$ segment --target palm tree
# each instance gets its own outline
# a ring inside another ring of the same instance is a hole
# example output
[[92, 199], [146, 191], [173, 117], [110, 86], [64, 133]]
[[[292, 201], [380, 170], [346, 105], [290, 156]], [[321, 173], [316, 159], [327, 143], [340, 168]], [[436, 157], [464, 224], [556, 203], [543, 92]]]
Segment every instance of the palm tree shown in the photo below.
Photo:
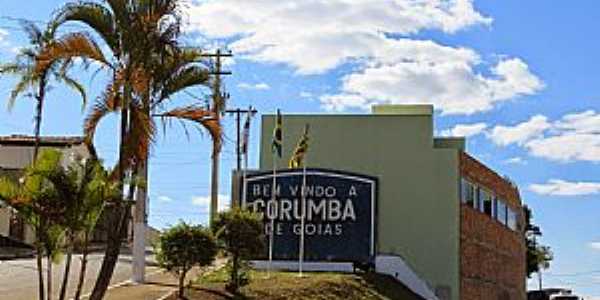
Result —
[[[83, 106], [85, 106], [86, 100], [85, 91], [81, 85], [66, 73], [71, 62], [66, 60], [61, 66], [60, 59], [47, 66], [44, 72], [35, 72], [35, 65], [39, 58], [42, 51], [55, 40], [57, 24], [50, 22], [44, 31], [30, 21], [21, 21], [22, 28], [27, 35], [29, 40], [29, 46], [21, 49], [14, 62], [0, 65], [0, 75], [10, 75], [17, 76], [18, 80], [11, 92], [8, 101], [8, 107], [10, 111], [13, 108], [16, 101], [20, 96], [27, 96], [32, 98], [36, 101], [34, 133], [35, 143], [32, 160], [35, 161], [39, 152], [42, 118], [43, 105], [52, 80], [62, 83], [80, 93], [83, 100]], [[41, 248], [39, 241], [39, 237], [36, 237], [36, 242], [38, 277], [39, 295], [40, 300], [44, 298], [44, 280], [43, 278]]]
[[[19, 213], [20, 216], [35, 230], [36, 236], [36, 246], [44, 250], [47, 258], [47, 299], [51, 299], [52, 293], [52, 263], [57, 260], [59, 254], [61, 249], [61, 242], [64, 229], [60, 224], [65, 212], [65, 206], [55, 189], [49, 183], [42, 174], [47, 173], [61, 163], [59, 157], [55, 152], [44, 151], [36, 161], [25, 170], [25, 174], [17, 183], [13, 180], [6, 178], [0, 178], [0, 199], [8, 204]], [[37, 256], [41, 256], [41, 249]]]
[[[59, 299], [64, 300], [66, 296], [67, 283], [70, 270], [73, 249], [76, 235], [83, 234], [83, 258], [75, 299], [79, 298], [86, 270], [87, 258], [88, 237], [93, 230], [105, 203], [110, 203], [119, 197], [117, 186], [99, 161], [92, 159], [87, 160], [77, 159], [71, 161], [67, 168], [63, 166], [64, 158], [62, 152], [55, 150], [46, 150], [41, 152], [38, 160], [27, 168], [20, 185], [15, 182], [5, 178], [0, 178], [0, 198], [16, 209], [38, 231], [43, 238], [43, 243], [48, 259], [48, 299], [52, 298], [52, 261], [56, 261], [63, 248], [67, 248], [67, 255]], [[40, 224], [40, 220], [45, 220], [45, 224]]]
[[[48, 47], [36, 65], [36, 72], [43, 72], [57, 60], [68, 60], [78, 57], [96, 61], [112, 72], [112, 79], [86, 119], [84, 130], [86, 134], [88, 143], [92, 143], [96, 126], [104, 116], [110, 113], [119, 113], [121, 117], [119, 159], [114, 175], [122, 187], [127, 174], [134, 177], [141, 168], [146, 165], [149, 149], [155, 134], [155, 125], [152, 119], [153, 111], [159, 110], [165, 107], [165, 102], [178, 92], [193, 86], [205, 84], [209, 76], [202, 66], [197, 64], [197, 55], [192, 51], [181, 50], [177, 43], [180, 25], [179, 8], [180, 0], [143, 0], [137, 1], [107, 0], [105, 5], [89, 2], [84, 2], [65, 5], [56, 16], [56, 21], [59, 25], [69, 21], [79, 21], [89, 26], [109, 48], [112, 57], [107, 59], [94, 41], [88, 35], [81, 33], [68, 34]], [[107, 288], [118, 257], [122, 238], [126, 232], [130, 201], [117, 201], [113, 204], [112, 223], [117, 225], [109, 234], [105, 257], [90, 299], [101, 299]], [[128, 200], [132, 200], [134, 188], [130, 185]]]
[[39, 148], [43, 106], [48, 91], [52, 80], [62, 83], [71, 88], [80, 94], [83, 100], [83, 107], [85, 107], [86, 99], [85, 91], [82, 85], [68, 75], [67, 71], [72, 62], [67, 61], [60, 65], [59, 61], [55, 61], [42, 72], [35, 72], [35, 65], [41, 53], [47, 46], [55, 41], [56, 35], [57, 23], [50, 22], [44, 31], [32, 22], [23, 20], [21, 24], [24, 31], [27, 35], [29, 40], [29, 46], [21, 49], [14, 62], [6, 64], [0, 65], [0, 75], [7, 74], [19, 77], [18, 81], [10, 93], [8, 101], [8, 106], [9, 110], [13, 108], [17, 98], [24, 95], [32, 98], [36, 101], [35, 120], [35, 127], [34, 131], [35, 141], [33, 160], [36, 159]]
[[61, 226], [65, 229], [67, 248], [67, 255], [59, 297], [60, 300], [65, 300], [72, 257], [77, 235], [83, 235], [83, 256], [76, 298], [79, 297], [86, 270], [89, 236], [94, 229], [105, 203], [118, 198], [118, 191], [99, 161], [95, 159], [87, 159], [75, 158], [66, 169], [60, 166], [43, 175], [47, 178], [56, 190], [58, 195], [66, 207]]

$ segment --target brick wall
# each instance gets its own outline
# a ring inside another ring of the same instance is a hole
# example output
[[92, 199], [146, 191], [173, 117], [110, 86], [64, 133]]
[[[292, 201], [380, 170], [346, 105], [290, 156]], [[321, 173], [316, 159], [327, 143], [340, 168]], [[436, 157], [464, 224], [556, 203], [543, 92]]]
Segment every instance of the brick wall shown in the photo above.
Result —
[[[460, 211], [461, 216], [460, 265], [460, 278], [461, 300], [526, 300], [525, 257], [525, 246], [522, 232], [514, 232], [489, 216], [462, 203]], [[460, 162], [461, 175], [470, 181], [486, 188], [507, 201], [509, 206], [517, 211], [521, 211], [521, 202], [518, 190], [506, 180], [467, 154], [462, 152]], [[520, 221], [521, 225], [523, 216], [519, 216]]]

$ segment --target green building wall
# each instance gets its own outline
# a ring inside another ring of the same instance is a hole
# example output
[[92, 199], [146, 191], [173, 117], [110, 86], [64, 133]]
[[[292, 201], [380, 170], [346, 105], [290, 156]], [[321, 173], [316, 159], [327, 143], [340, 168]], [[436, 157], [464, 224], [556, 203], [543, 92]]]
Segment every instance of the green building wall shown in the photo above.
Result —
[[[379, 188], [377, 231], [377, 252], [381, 254], [392, 254], [400, 256], [433, 288], [450, 288], [452, 299], [459, 299], [459, 188], [458, 150], [464, 147], [464, 140], [433, 139], [432, 106], [378, 106], [373, 108], [373, 114], [357, 115], [283, 115], [284, 158], [276, 160], [278, 168], [287, 168], [287, 162], [306, 124], [310, 124], [310, 145], [307, 157], [307, 167], [315, 167], [349, 171], [379, 177]], [[262, 170], [272, 169], [271, 141], [275, 117], [266, 114], [262, 119], [260, 166]]]

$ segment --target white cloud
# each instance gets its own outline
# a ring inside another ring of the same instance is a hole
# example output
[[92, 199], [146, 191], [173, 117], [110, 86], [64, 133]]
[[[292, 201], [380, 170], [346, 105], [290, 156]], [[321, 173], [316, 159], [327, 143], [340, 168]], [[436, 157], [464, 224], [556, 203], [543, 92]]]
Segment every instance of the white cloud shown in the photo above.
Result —
[[302, 98], [312, 98], [313, 96], [313, 94], [311, 92], [303, 91], [301, 92], [300, 92], [299, 96]]
[[545, 158], [552, 160], [565, 162], [578, 161], [585, 161], [600, 162], [600, 134], [586, 134], [575, 132], [560, 132], [559, 134], [532, 140], [525, 145], [532, 155]]
[[536, 193], [541, 195], [558, 196], [576, 196], [593, 195], [600, 194], [600, 182], [570, 182], [562, 180], [556, 179], [550, 179], [547, 183], [539, 184], [531, 184], [529, 187], [530, 190]]
[[7, 38], [9, 35], [8, 31], [1, 29], [0, 30], [0, 47], [7, 47], [11, 44], [7, 41]]
[[600, 242], [591, 242], [590, 244], [589, 242], [589, 247], [593, 248], [591, 249], [599, 250], [600, 252]]
[[270, 89], [270, 86], [268, 84], [264, 83], [251, 84], [247, 83], [241, 83], [237, 85], [239, 89], [254, 90], [266, 90]]
[[[420, 47], [432, 49], [416, 50], [412, 58], [410, 52], [400, 51], [406, 57], [392, 63], [372, 66], [344, 77], [340, 95], [333, 99], [330, 95], [323, 96], [322, 100], [326, 107], [336, 110], [342, 110], [349, 107], [359, 107], [365, 109], [369, 105], [381, 103], [396, 104], [408, 104], [431, 103], [444, 114], [471, 114], [492, 109], [496, 104], [524, 95], [531, 95], [542, 89], [545, 85], [537, 77], [530, 72], [526, 64], [517, 58], [500, 61], [492, 70], [494, 75], [487, 77], [473, 69], [480, 63], [479, 57], [468, 49], [446, 47], [427, 41], [399, 40], [399, 42], [410, 44], [423, 43]], [[340, 99], [353, 99], [348, 96], [361, 97], [363, 101], [340, 101]], [[437, 52], [448, 53], [440, 55], [433, 54]]]
[[172, 202], [173, 202], [173, 199], [167, 196], [163, 196], [165, 195], [161, 196], [160, 196], [157, 198], [159, 202], [167, 203]]
[[496, 144], [504, 146], [512, 144], [516, 144], [522, 146], [529, 151], [532, 155], [556, 161], [568, 162], [573, 161], [583, 161], [600, 162], [600, 114], [592, 110], [577, 113], [567, 114], [557, 121], [551, 122], [544, 116], [538, 115], [533, 117], [528, 121], [512, 126], [497, 126], [490, 132], [489, 136]]
[[493, 128], [489, 134], [489, 136], [494, 143], [501, 146], [506, 146], [515, 143], [521, 145], [534, 138], [539, 136], [551, 126], [548, 122], [547, 117], [540, 115], [532, 116], [528, 121], [512, 126], [497, 126]]
[[520, 165], [524, 165], [528, 163], [522, 158], [520, 157], [511, 157], [513, 158], [509, 158], [503, 161], [506, 164]]
[[378, 1], [376, 5], [367, 0], [333, 0], [329, 1], [303, 0], [266, 0], [259, 3], [242, 0], [222, 0], [218, 1], [194, 1], [188, 10], [190, 21], [187, 31], [199, 32], [208, 38], [231, 40], [229, 48], [242, 57], [260, 62], [285, 64], [292, 67], [300, 74], [313, 74], [324, 73], [349, 62], [359, 63], [353, 72], [343, 78], [341, 91], [335, 94], [325, 95], [321, 98], [323, 107], [330, 110], [343, 110], [349, 108], [367, 109], [370, 105], [378, 103], [432, 103], [445, 114], [470, 114], [491, 109], [495, 104], [523, 95], [532, 95], [544, 87], [543, 83], [532, 73], [524, 62], [517, 58], [501, 60], [487, 72], [474, 71], [482, 62], [478, 54], [471, 49], [447, 47], [434, 42], [404, 38], [399, 39], [390, 37], [389, 32], [407, 37], [427, 29], [451, 33], [475, 25], [489, 25], [493, 21], [476, 11], [471, 0], [440, 0], [422, 1], [400, 0]]
[[234, 51], [257, 61], [283, 63], [293, 66], [301, 73], [321, 73], [340, 65], [350, 60], [374, 56], [388, 38], [383, 33], [399, 33], [405, 35], [413, 34], [425, 29], [437, 29], [448, 33], [452, 33], [475, 24], [491, 24], [491, 19], [483, 16], [473, 8], [472, 0], [458, 0], [454, 1], [442, 0], [420, 1], [401, 0], [391, 1], [379, 1], [376, 5], [370, 0], [333, 0], [329, 1], [303, 0], [268, 0], [257, 2], [242, 0], [222, 0], [220, 1], [194, 1], [187, 11], [190, 21], [187, 31], [198, 31], [210, 38], [233, 38], [234, 42], [229, 47]]
[[469, 137], [473, 136], [478, 135], [484, 132], [487, 127], [488, 127], [486, 123], [476, 123], [472, 124], [458, 124], [454, 126], [454, 127], [450, 129], [442, 130], [440, 133], [441, 136], [464, 137]]
[[[209, 212], [210, 204], [210, 196], [194, 196], [191, 201], [192, 205], [197, 206], [199, 206], [201, 211], [204, 213], [208, 213]], [[230, 205], [230, 199], [229, 195], [224, 195], [220, 194], [218, 197], [219, 202], [218, 205], [218, 211], [220, 212], [229, 209]]]

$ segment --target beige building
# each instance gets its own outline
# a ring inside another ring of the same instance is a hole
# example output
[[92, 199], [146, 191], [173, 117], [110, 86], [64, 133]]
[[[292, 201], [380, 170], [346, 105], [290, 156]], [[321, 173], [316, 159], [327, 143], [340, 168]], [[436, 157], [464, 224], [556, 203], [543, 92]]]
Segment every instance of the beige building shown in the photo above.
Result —
[[[8, 176], [17, 180], [21, 175], [22, 170], [32, 162], [33, 157], [35, 140], [32, 136], [13, 135], [11, 136], [0, 136], [0, 176]], [[54, 137], [46, 136], [41, 138], [40, 145], [42, 150], [51, 148], [59, 150], [63, 152], [65, 159], [64, 164], [68, 163], [72, 158], [79, 157], [85, 158], [95, 155], [94, 150], [87, 147], [82, 137]], [[34, 241], [34, 234], [31, 228], [25, 225], [10, 208], [0, 203], [0, 237], [7, 237], [30, 244]]]

